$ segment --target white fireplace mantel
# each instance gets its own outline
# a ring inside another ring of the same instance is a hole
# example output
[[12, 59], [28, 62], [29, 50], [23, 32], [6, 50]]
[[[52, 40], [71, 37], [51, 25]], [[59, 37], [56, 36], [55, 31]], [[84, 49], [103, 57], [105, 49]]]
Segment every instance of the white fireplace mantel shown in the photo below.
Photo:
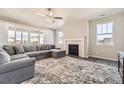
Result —
[[78, 44], [79, 46], [79, 55], [80, 57], [84, 57], [84, 39], [82, 38], [80, 39], [65, 39], [64, 42], [64, 49], [66, 50], [66, 54], [68, 54], [68, 45], [71, 44]]

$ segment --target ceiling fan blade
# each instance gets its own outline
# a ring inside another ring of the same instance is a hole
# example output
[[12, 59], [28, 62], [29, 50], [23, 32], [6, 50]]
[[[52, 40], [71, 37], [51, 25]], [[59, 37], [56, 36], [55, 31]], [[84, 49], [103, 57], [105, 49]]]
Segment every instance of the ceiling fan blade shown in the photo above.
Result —
[[35, 12], [35, 14], [41, 16], [45, 17], [47, 16], [43, 14], [38, 12]]
[[63, 19], [63, 17], [52, 17], [55, 19]]

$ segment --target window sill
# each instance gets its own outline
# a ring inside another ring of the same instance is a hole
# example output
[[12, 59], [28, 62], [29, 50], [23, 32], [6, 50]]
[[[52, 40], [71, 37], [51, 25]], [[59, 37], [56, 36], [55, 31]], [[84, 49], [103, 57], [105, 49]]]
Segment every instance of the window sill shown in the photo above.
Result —
[[114, 46], [114, 44], [96, 44], [96, 46]]

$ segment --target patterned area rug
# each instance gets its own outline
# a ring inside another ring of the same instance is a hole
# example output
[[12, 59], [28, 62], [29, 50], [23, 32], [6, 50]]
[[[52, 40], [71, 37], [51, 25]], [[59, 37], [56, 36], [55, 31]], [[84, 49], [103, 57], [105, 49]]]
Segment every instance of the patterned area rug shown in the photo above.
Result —
[[35, 75], [35, 77], [24, 82], [22, 83], [25, 84], [117, 84], [121, 83], [121, 78], [118, 72], [116, 67], [109, 66], [97, 63], [96, 63], [89, 61], [76, 58], [69, 57], [67, 56], [68, 57], [58, 58], [60, 59], [49, 58], [41, 60], [36, 62]]

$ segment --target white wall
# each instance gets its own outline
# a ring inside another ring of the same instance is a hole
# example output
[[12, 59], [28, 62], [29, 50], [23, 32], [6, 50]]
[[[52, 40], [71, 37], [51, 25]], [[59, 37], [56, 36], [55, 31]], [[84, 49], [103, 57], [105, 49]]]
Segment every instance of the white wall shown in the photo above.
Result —
[[83, 22], [78, 20], [75, 20], [71, 21], [73, 20], [68, 20], [64, 25], [63, 29], [64, 33], [64, 39], [76, 39], [83, 38]]
[[0, 46], [5, 45], [3, 44], [8, 44], [8, 37], [7, 28], [7, 24], [4, 22], [0, 21]]
[[[89, 33], [90, 37], [90, 47], [89, 52], [91, 56], [93, 56], [105, 58], [117, 60], [117, 52], [118, 50], [123, 51], [124, 51], [124, 13], [120, 13], [122, 14], [119, 14], [112, 16], [104, 18], [103, 18], [96, 20], [90, 21], [90, 35]], [[113, 34], [114, 44], [113, 46], [109, 46], [108, 44], [108, 46], [102, 45], [96, 45], [96, 24], [102, 22], [111, 22], [109, 21], [113, 21]]]

